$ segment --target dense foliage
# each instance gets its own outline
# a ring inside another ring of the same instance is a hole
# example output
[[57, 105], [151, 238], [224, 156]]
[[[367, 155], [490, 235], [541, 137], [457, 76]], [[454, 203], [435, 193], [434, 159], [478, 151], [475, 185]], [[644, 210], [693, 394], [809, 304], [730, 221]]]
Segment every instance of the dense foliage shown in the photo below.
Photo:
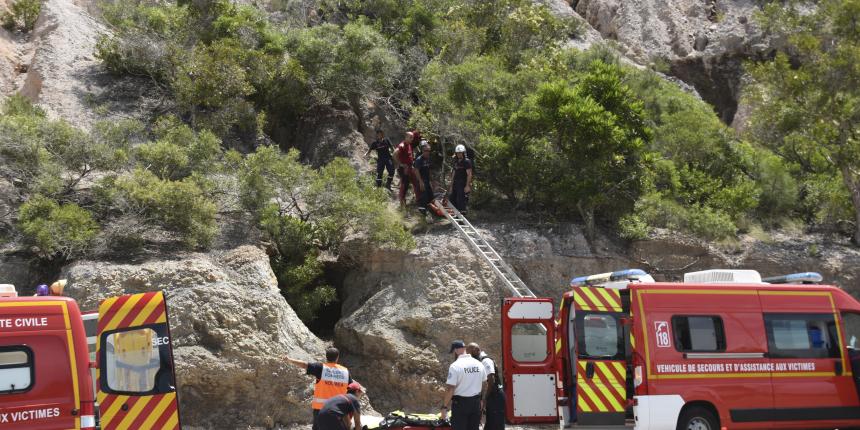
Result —
[[168, 246], [195, 250], [212, 245], [223, 223], [242, 222], [243, 213], [255, 222], [274, 245], [273, 265], [286, 295], [304, 319], [312, 320], [318, 307], [334, 299], [334, 291], [323, 283], [320, 253], [339, 254], [346, 239], [382, 246], [407, 249], [414, 245], [398, 214], [386, 206], [387, 197], [368, 182], [357, 180], [355, 171], [345, 160], [337, 159], [317, 171], [299, 162], [297, 152], [282, 153], [276, 147], [266, 146], [247, 156], [222, 149], [222, 140], [208, 130], [196, 131], [173, 115], [157, 119], [149, 128], [133, 120], [97, 124], [91, 133], [82, 132], [63, 121], [51, 120], [21, 97], [15, 96], [6, 100], [0, 119], [0, 180], [11, 184], [17, 196], [6, 196], [20, 202], [13, 226], [2, 226], [7, 240], [20, 240], [42, 258], [56, 262], [91, 255], [121, 252], [126, 255], [151, 247]]
[[787, 51], [778, 53], [775, 60], [752, 65], [749, 69], [754, 80], [747, 97], [755, 109], [751, 121], [751, 133], [761, 143], [771, 149], [788, 163], [802, 191], [801, 205], [803, 214], [809, 222], [849, 225], [855, 242], [860, 244], [860, 84], [860, 29], [857, 24], [860, 19], [860, 3], [856, 0], [824, 0], [809, 12], [807, 3], [792, 1], [769, 4], [758, 17], [765, 29], [787, 41]]
[[41, 0], [16, 0], [11, 5], [7, 11], [0, 15], [0, 23], [6, 30], [19, 30], [25, 32], [32, 31], [38, 18], [41, 8]]

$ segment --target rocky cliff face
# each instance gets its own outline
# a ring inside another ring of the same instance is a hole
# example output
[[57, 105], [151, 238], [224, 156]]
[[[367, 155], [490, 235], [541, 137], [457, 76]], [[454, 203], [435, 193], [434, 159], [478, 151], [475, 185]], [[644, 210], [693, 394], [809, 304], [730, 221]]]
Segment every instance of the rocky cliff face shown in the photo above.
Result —
[[109, 29], [89, 14], [94, 4], [89, 0], [47, 0], [42, 3], [41, 13], [32, 32], [25, 34], [0, 29], [0, 99], [15, 93], [21, 93], [40, 105], [52, 118], [63, 118], [79, 128], [90, 129], [96, 121], [148, 115], [158, 104], [157, 89], [149, 80], [141, 78], [126, 78], [118, 79], [109, 75], [94, 54], [97, 41], [101, 35], [109, 34]]
[[570, 6], [606, 39], [617, 41], [623, 54], [640, 64], [656, 62], [668, 64], [668, 73], [694, 86], [703, 99], [714, 105], [723, 120], [731, 124], [738, 109], [743, 75], [742, 64], [744, 60], [772, 56], [774, 42], [765, 37], [753, 21], [753, 14], [760, 8], [755, 0], [642, 0], [633, 2], [621, 0], [573, 0]]
[[285, 354], [311, 361], [319, 360], [323, 355], [324, 344], [306, 328], [280, 294], [266, 254], [256, 247], [244, 246], [225, 252], [209, 254], [191, 254], [133, 265], [86, 261], [76, 262], [62, 271], [68, 279], [67, 293], [78, 301], [82, 309], [95, 309], [102, 298], [123, 294], [164, 289], [167, 299], [181, 405], [181, 419], [184, 425], [219, 429], [276, 423], [305, 422], [310, 420], [311, 380], [298, 369], [286, 364], [282, 358]]

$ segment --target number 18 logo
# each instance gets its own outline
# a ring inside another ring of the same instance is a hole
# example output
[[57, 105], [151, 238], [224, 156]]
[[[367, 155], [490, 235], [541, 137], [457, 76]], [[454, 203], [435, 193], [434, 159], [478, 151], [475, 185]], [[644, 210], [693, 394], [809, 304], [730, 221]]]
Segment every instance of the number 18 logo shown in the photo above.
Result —
[[671, 347], [668, 322], [664, 321], [655, 321], [655, 329], [657, 345], [659, 347]]

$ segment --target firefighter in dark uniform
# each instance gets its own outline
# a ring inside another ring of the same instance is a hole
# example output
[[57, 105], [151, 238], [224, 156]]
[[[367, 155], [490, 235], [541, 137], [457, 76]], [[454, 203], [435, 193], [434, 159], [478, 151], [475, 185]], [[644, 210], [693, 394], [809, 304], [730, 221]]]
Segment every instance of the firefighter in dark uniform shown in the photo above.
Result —
[[452, 343], [450, 352], [455, 354], [456, 360], [450, 365], [446, 382], [446, 391], [442, 406], [441, 417], [445, 419], [450, 409], [451, 415], [451, 423], [453, 430], [479, 430], [484, 395], [486, 391], [486, 373], [483, 365], [466, 352], [465, 342], [457, 340]]
[[485, 422], [483, 430], [504, 430], [505, 426], [505, 412], [506, 402], [501, 380], [494, 361], [484, 352], [481, 349], [477, 343], [470, 343], [467, 347], [467, 351], [476, 359], [480, 361], [484, 367], [487, 374], [487, 390], [484, 402]]
[[316, 423], [319, 430], [362, 430], [362, 425], [360, 419], [361, 415], [359, 398], [364, 391], [363, 387], [356, 382], [351, 382], [348, 387], [347, 394], [340, 394], [326, 400], [319, 412]]

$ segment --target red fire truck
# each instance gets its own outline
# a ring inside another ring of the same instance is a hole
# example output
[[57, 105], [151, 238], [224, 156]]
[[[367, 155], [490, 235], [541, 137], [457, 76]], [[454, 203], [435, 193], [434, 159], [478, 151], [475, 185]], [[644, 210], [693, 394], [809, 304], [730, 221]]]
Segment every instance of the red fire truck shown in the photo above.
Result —
[[[166, 303], [161, 291], [105, 299], [98, 308], [96, 363], [91, 361], [82, 315], [75, 301], [69, 298], [52, 296], [19, 297], [12, 286], [3, 284], [0, 288], [0, 429], [95, 429], [99, 418], [101, 429], [179, 429], [179, 422]], [[96, 389], [91, 382], [90, 368], [96, 368]], [[95, 405], [97, 401], [101, 413], [96, 417]]]
[[856, 376], [860, 371], [860, 350], [856, 349], [860, 332], [860, 303], [838, 287], [810, 284], [822, 278], [814, 272], [762, 279], [757, 272], [716, 270], [686, 274], [684, 283], [657, 282], [640, 270], [629, 270], [573, 279], [571, 291], [564, 294], [557, 313], [552, 299], [536, 298], [505, 299], [502, 310], [504, 379], [508, 403], [508, 419], [514, 423], [558, 422], [595, 425], [625, 425], [631, 417], [636, 430], [800, 428], [840, 428], [860, 426], [860, 390]]

